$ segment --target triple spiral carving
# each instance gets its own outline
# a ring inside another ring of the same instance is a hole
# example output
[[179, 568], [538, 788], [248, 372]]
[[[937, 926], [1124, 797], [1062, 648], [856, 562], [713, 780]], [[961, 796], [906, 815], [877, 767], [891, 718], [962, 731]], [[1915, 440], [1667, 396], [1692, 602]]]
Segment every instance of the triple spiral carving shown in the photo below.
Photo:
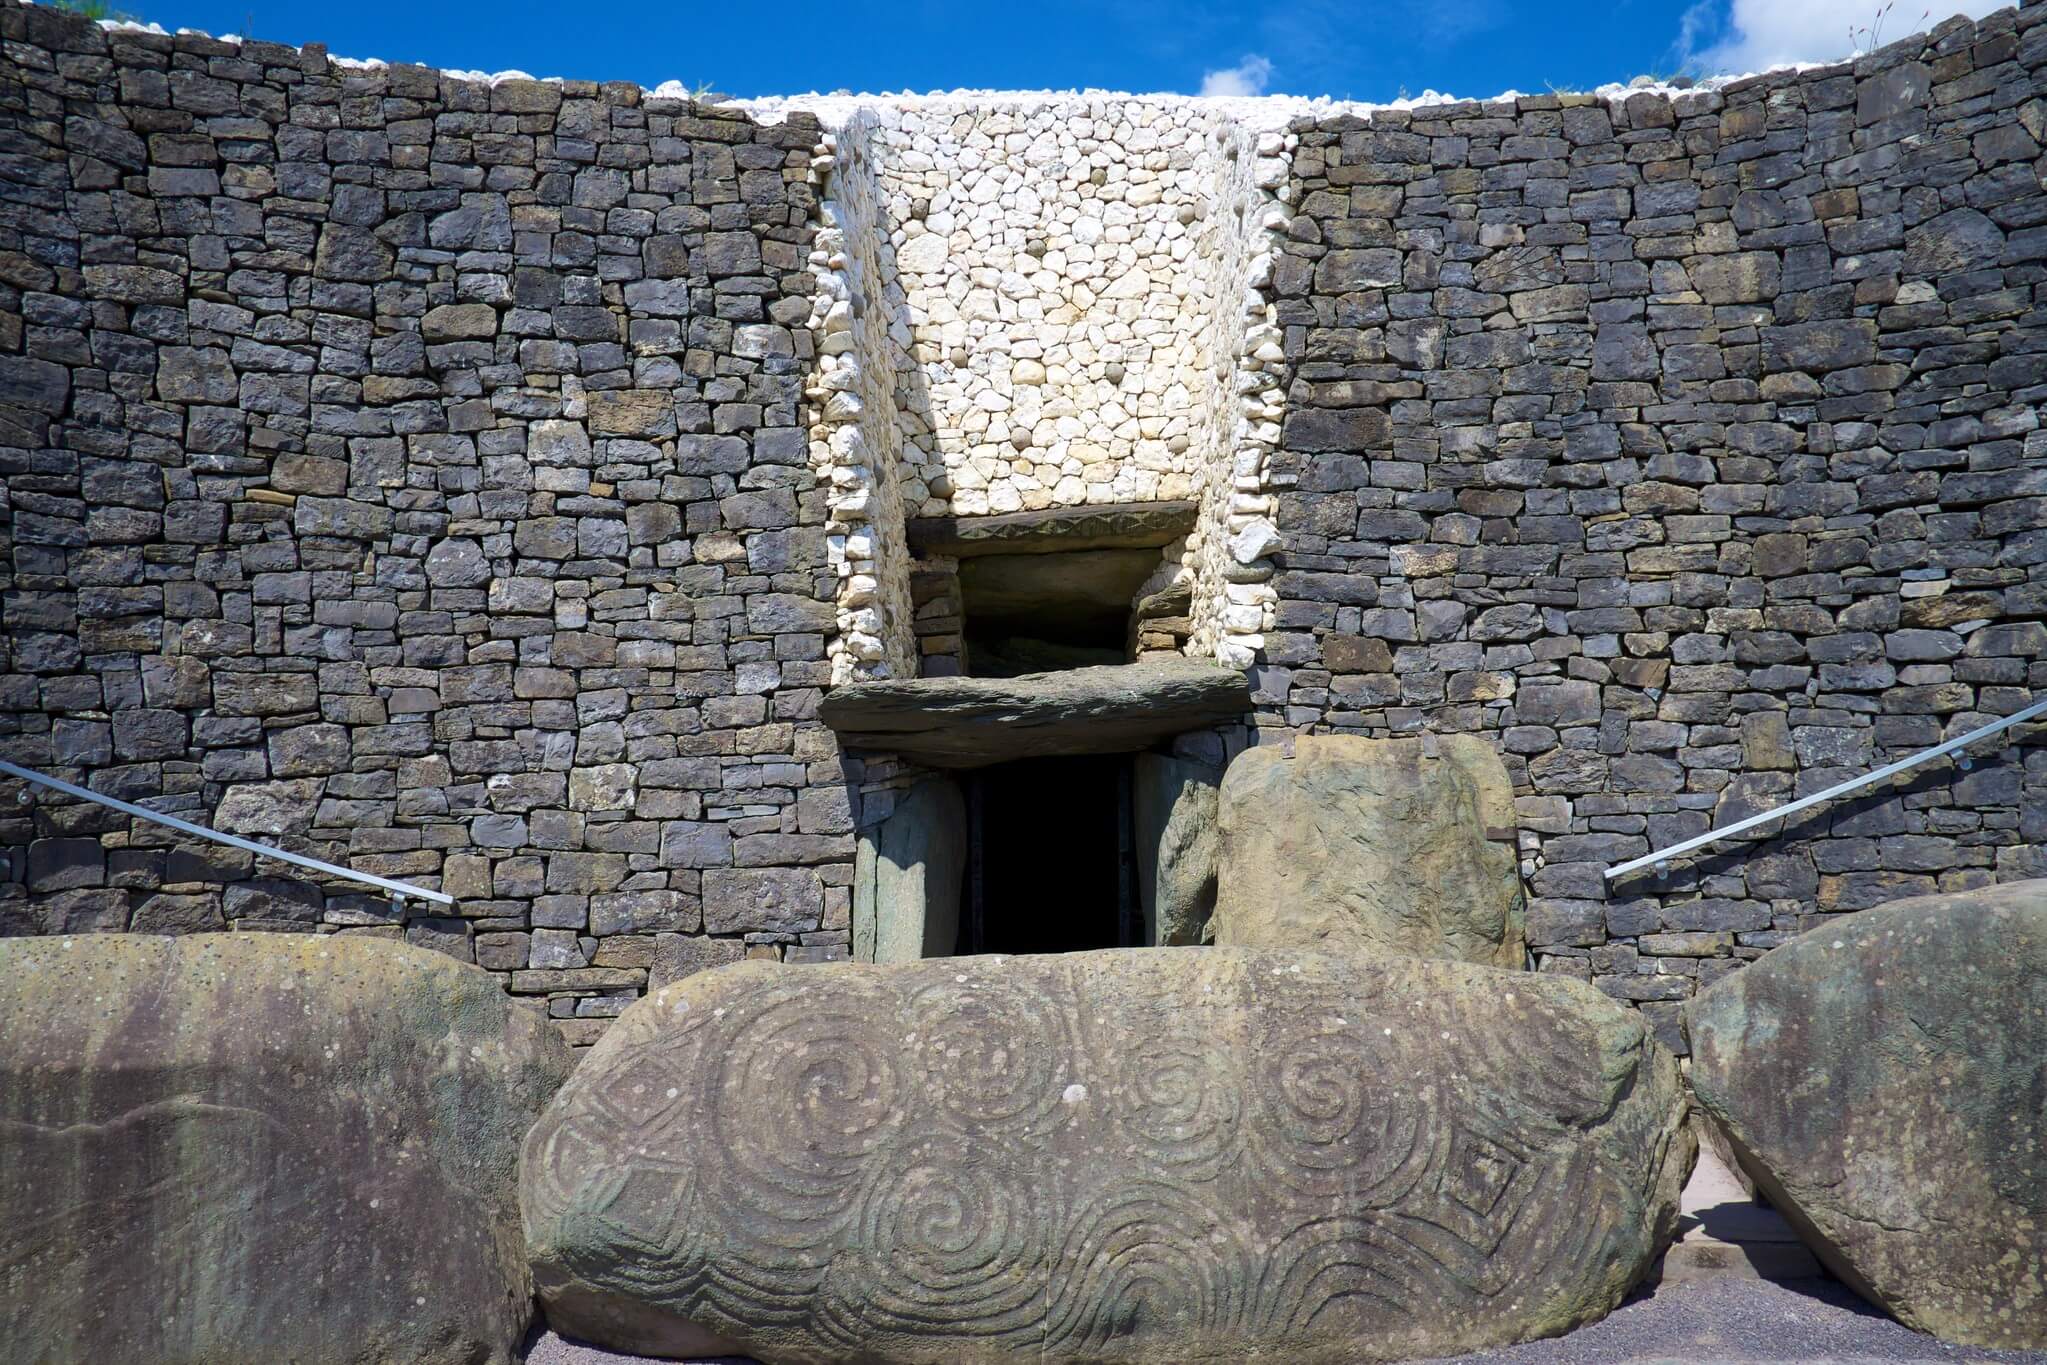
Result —
[[931, 1339], [980, 1343], [963, 1357], [1134, 1360], [1158, 1342], [1267, 1343], [1407, 1330], [1417, 1312], [1478, 1310], [1516, 1289], [1510, 1269], [1604, 1249], [1610, 1229], [1574, 1206], [1610, 1178], [1565, 1132], [1610, 1078], [1516, 1084], [1515, 1052], [1582, 1057], [1605, 1046], [1557, 1012], [1537, 1011], [1539, 1040], [1425, 989], [1385, 990], [1382, 975], [1332, 958], [1287, 970], [1291, 955], [1189, 949], [928, 963], [904, 968], [722, 973], [685, 985], [687, 1028], [629, 1026], [571, 1084], [579, 1099], [540, 1142], [539, 1204], [553, 1204], [565, 1237], [596, 1227], [631, 1249], [638, 1269], [608, 1272], [710, 1329], [741, 1341], [770, 1330], [777, 1359], [837, 1360]]

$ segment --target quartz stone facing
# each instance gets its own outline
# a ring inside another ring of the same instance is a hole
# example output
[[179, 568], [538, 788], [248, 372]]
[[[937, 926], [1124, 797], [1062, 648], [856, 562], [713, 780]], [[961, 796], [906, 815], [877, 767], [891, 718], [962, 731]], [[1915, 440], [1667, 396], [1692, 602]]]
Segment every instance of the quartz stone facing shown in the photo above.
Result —
[[1808, 813], [1779, 836], [1606, 888], [1602, 868], [1844, 779], [2021, 708], [2047, 684], [2047, 438], [2037, 410], [2047, 387], [2047, 196], [2042, 195], [2047, 6], [1944, 25], [1846, 64], [1675, 95], [1522, 97], [1296, 125], [1296, 214], [1276, 283], [1294, 373], [1285, 423], [1278, 618], [1255, 678], [1263, 727], [1486, 732], [1507, 752], [1532, 890], [1526, 934], [1543, 970], [1572, 974], [1644, 1007], [1675, 1047], [1677, 1001], [1816, 922], [1898, 897], [2047, 874], [2047, 748], [2033, 741]]
[[496, 970], [585, 1044], [647, 987], [746, 955], [808, 962], [846, 955], [857, 829], [884, 821], [919, 769], [890, 753], [843, 754], [816, 711], [831, 684], [957, 668], [960, 606], [949, 557], [910, 559], [904, 519], [1192, 501], [1193, 528], [1162, 551], [1149, 637], [1251, 675], [1251, 712], [1170, 746], [1203, 766], [1304, 733], [1482, 733], [1507, 756], [1538, 964], [1642, 1005], [1671, 1046], [1680, 1001], [1815, 920], [1911, 895], [2047, 873], [2047, 749], [2034, 740], [1808, 816], [1777, 837], [1607, 890], [1601, 868], [2012, 712], [2047, 687], [2047, 383], [2046, 6], [1951, 22], [1848, 64], [1674, 94], [1560, 95], [1302, 117], [1165, 96], [878, 102], [835, 120], [657, 98], [631, 85], [500, 80], [330, 60], [322, 49], [140, 33], [0, 1], [0, 754], [200, 821], [453, 893], [447, 911], [320, 886], [71, 802], [0, 803], [0, 934], [253, 928], [403, 937]]
[[473, 81], [411, 66], [343, 66], [319, 50], [107, 30], [48, 9], [0, 5], [0, 479], [5, 483], [0, 753], [197, 820], [454, 894], [453, 911], [284, 879], [279, 868], [69, 801], [3, 808], [14, 872], [0, 893], [0, 933], [264, 928], [405, 937], [503, 973], [512, 992], [545, 999], [571, 1041], [588, 1042], [641, 990], [718, 960], [845, 955], [853, 828], [836, 746], [815, 719], [833, 616], [823, 498], [805, 448], [816, 122], [800, 116], [775, 126], [614, 84]]

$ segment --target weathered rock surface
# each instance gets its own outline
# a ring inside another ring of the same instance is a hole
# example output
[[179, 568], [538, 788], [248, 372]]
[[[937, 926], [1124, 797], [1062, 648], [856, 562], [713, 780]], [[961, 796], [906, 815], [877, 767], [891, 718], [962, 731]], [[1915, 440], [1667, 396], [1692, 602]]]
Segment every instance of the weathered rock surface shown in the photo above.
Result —
[[1610, 1311], [1667, 1238], [1694, 1151], [1675, 1063], [1633, 1015], [1581, 983], [1443, 962], [1224, 949], [1158, 949], [802, 969], [750, 962], [688, 979], [629, 1008], [534, 1128], [523, 1152], [522, 1201], [540, 1295], [557, 1330], [643, 1353], [737, 1350], [778, 1361], [1331, 1362], [1447, 1354], [1559, 1332]]
[[1217, 772], [1207, 766], [1157, 754], [1139, 754], [1133, 764], [1133, 815], [1138, 847], [1139, 894], [1149, 943], [1154, 946], [1195, 945], [1205, 940], [1215, 905], [1218, 855], [1217, 816]]
[[571, 1068], [569, 1051], [543, 1016], [509, 1001], [492, 975], [435, 952], [369, 939], [260, 934], [171, 938], [115, 935], [0, 941], [0, 1336], [11, 1359], [42, 1362], [448, 1362], [510, 1362], [530, 1318], [530, 1285], [513, 1186], [520, 1138]]
[[1243, 674], [1192, 658], [1162, 658], [1137, 664], [1083, 668], [1010, 678], [938, 677], [858, 683], [836, 688], [823, 699], [818, 713], [848, 747], [891, 751], [937, 768], [965, 769], [1021, 758], [1137, 750], [1168, 737], [1240, 715], [1250, 707], [1249, 688]]
[[953, 779], [938, 777], [920, 782], [905, 793], [893, 812], [861, 841], [855, 867], [852, 956], [858, 961], [890, 963], [951, 956], [958, 942], [961, 878], [967, 854], [967, 820], [964, 798]]
[[1220, 859], [1214, 941], [1221, 945], [1327, 948], [1461, 959], [1509, 969], [1524, 966], [1524, 898], [1515, 850], [1512, 787], [1492, 745], [1478, 736], [1435, 736], [1433, 757], [1420, 739], [1369, 739], [1353, 736], [1312, 736], [1298, 739], [1291, 759], [1275, 747], [1246, 750], [1226, 769], [1219, 796]]
[[1953, 1342], [2000, 1348], [2047, 1348], [2047, 979], [2047, 879], [1966, 892], [1910, 898], [1816, 929], [1702, 993], [1685, 1008], [1697, 1097], [1728, 1131], [1741, 1161], [1831, 1270], [1906, 1324]]

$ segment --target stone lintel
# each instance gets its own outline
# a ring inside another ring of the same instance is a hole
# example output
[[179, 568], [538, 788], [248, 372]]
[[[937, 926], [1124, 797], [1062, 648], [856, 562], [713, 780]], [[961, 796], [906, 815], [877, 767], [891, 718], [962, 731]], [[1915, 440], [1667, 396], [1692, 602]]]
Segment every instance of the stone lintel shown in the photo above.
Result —
[[1176, 735], [1240, 716], [1251, 707], [1245, 675], [1201, 659], [1165, 658], [1135, 664], [1088, 667], [1007, 678], [940, 677], [856, 683], [836, 688], [824, 698], [818, 714], [848, 748], [889, 751], [936, 768], [967, 769], [1023, 758], [1136, 751]]
[[918, 556], [1053, 553], [1087, 549], [1162, 547], [1193, 529], [1199, 509], [1195, 501], [1164, 501], [1060, 508], [973, 517], [943, 517], [912, 519], [905, 524], [908, 544]]

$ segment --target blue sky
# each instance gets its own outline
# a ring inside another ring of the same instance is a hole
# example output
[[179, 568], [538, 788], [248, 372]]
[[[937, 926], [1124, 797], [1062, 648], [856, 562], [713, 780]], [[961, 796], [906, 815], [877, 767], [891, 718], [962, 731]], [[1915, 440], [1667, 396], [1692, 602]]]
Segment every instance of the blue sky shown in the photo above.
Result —
[[[973, 0], [837, 1], [540, 4], [519, 0], [358, 0], [324, 4], [289, 0], [134, 0], [127, 6], [155, 23], [290, 42], [324, 41], [335, 55], [656, 84], [670, 78], [740, 96], [812, 91], [1091, 86], [1141, 91], [1320, 94], [1378, 102], [1431, 88], [1468, 96], [1591, 86], [1648, 72], [1747, 70], [1778, 60], [1836, 59], [1850, 49], [1849, 28], [1872, 23], [1883, 0], [1165, 0], [1067, 0], [994, 4]], [[1919, 29], [1926, 0], [1902, 0], [1884, 19], [1885, 38]], [[1934, 0], [1932, 21], [1959, 8], [1987, 13], [1994, 0]]]

